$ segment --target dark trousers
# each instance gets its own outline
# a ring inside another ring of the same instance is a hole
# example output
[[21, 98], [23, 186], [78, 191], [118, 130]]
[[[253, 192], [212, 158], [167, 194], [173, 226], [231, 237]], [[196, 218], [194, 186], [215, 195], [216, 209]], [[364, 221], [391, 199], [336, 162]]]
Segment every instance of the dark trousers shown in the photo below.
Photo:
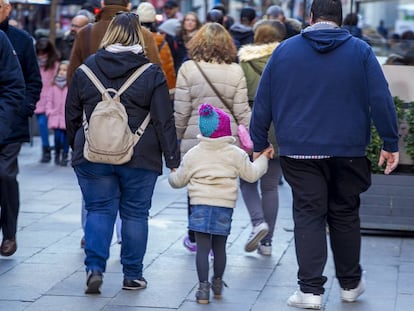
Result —
[[20, 143], [11, 143], [13, 144], [0, 145], [0, 199], [1, 213], [0, 224], [3, 234], [3, 239], [10, 239], [15, 237], [17, 229], [17, 221], [19, 209], [19, 189], [17, 180], [18, 168], [18, 163], [17, 159], [20, 151], [21, 145]]
[[324, 294], [323, 284], [328, 280], [323, 274], [327, 258], [327, 248], [326, 227], [327, 223], [329, 227], [330, 244], [333, 254], [336, 273], [341, 288], [349, 289], [356, 288], [361, 277], [360, 256], [361, 243], [359, 209], [360, 203], [360, 194], [368, 189], [370, 185], [370, 163], [365, 157], [349, 158], [332, 157], [327, 159], [313, 160], [302, 160], [285, 157], [281, 157], [281, 166], [286, 180], [292, 188], [293, 202], [293, 218], [295, 226], [294, 230], [296, 253], [299, 268], [298, 273], [298, 283], [302, 292], [318, 294]]

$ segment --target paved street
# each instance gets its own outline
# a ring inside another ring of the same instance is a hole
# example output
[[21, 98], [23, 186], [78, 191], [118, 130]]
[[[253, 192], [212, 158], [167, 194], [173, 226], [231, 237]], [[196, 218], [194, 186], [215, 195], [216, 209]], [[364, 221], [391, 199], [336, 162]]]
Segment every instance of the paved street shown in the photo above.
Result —
[[[83, 263], [84, 254], [79, 245], [82, 234], [80, 222], [81, 206], [80, 192], [72, 168], [38, 163], [40, 156], [39, 139], [35, 137], [34, 146], [24, 145], [20, 157], [20, 175], [21, 209], [19, 218], [18, 249], [12, 257], [0, 257], [0, 310], [9, 311], [29, 310], [34, 311], [58, 311], [62, 310], [91, 311], [99, 310], [110, 311], [169, 311], [173, 310], [188, 311], [206, 310], [229, 311], [272, 311], [299, 310], [286, 306], [286, 300], [296, 287], [296, 263], [292, 229], [290, 188], [285, 183], [280, 189], [280, 208], [271, 257], [264, 257], [255, 253], [245, 253], [243, 247], [251, 229], [247, 212], [242, 200], [238, 200], [228, 244], [228, 261], [224, 279], [229, 287], [224, 290], [222, 300], [211, 299], [210, 305], [199, 305], [195, 302], [194, 295], [197, 284], [194, 255], [182, 247], [182, 240], [186, 232], [186, 190], [173, 190], [167, 182], [167, 171], [158, 180], [151, 211], [150, 232], [144, 275], [148, 282], [148, 288], [140, 291], [121, 291], [122, 277], [119, 257], [120, 247], [114, 240], [104, 279], [101, 296], [84, 295], [85, 275]], [[331, 256], [326, 269], [328, 280], [324, 297], [324, 310], [335, 311], [414, 311], [414, 237], [363, 236], [362, 264], [366, 271], [367, 291], [356, 303], [341, 303], [338, 284], [335, 278]]]

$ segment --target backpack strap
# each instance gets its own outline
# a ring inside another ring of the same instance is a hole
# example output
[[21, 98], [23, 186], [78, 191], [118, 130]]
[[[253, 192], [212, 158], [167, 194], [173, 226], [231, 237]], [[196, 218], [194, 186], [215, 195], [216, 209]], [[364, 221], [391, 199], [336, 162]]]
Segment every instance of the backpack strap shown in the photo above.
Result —
[[86, 64], [82, 64], [79, 68], [84, 72], [95, 86], [101, 93], [102, 94], [106, 93], [106, 89], [100, 81], [92, 71]]
[[119, 89], [115, 96], [119, 96], [136, 80], [137, 80], [140, 75], [153, 64], [151, 63], [146, 63], [138, 68]]

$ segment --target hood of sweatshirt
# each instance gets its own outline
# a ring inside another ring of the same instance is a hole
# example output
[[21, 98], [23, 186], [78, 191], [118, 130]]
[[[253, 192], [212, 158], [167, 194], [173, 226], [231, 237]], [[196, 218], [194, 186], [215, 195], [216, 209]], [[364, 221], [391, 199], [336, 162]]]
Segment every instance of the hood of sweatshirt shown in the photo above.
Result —
[[302, 37], [306, 39], [309, 44], [316, 50], [320, 53], [328, 53], [334, 50], [352, 38], [352, 35], [345, 29], [337, 27], [326, 27], [324, 24], [322, 27], [316, 24], [308, 27], [302, 31]]
[[119, 78], [125, 76], [129, 72], [136, 69], [144, 64], [149, 62], [147, 58], [142, 54], [136, 54], [132, 52], [126, 52], [116, 53], [109, 52], [103, 49], [97, 51], [95, 59], [96, 63], [99, 68], [108, 79], [114, 79]]

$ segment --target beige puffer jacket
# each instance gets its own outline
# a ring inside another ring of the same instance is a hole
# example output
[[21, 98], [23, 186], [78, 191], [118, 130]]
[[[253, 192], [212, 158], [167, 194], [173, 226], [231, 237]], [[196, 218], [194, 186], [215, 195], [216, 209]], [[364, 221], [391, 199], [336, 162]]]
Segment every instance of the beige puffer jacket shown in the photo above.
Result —
[[[181, 156], [198, 143], [197, 136], [200, 133], [198, 125], [199, 120], [198, 109], [201, 104], [208, 103], [223, 110], [229, 114], [231, 121], [232, 134], [236, 139], [236, 143], [239, 147], [239, 141], [237, 135], [237, 125], [242, 124], [249, 128], [251, 114], [251, 110], [248, 103], [248, 97], [245, 77], [243, 71], [239, 65], [235, 63], [229, 64], [223, 64], [202, 62], [198, 63], [212, 83], [231, 107], [231, 113], [215, 94], [198, 69], [193, 60], [188, 60], [180, 68], [177, 78], [174, 106], [175, 113], [174, 113], [177, 132], [177, 137], [181, 142]], [[235, 122], [233, 115], [238, 119]]]

